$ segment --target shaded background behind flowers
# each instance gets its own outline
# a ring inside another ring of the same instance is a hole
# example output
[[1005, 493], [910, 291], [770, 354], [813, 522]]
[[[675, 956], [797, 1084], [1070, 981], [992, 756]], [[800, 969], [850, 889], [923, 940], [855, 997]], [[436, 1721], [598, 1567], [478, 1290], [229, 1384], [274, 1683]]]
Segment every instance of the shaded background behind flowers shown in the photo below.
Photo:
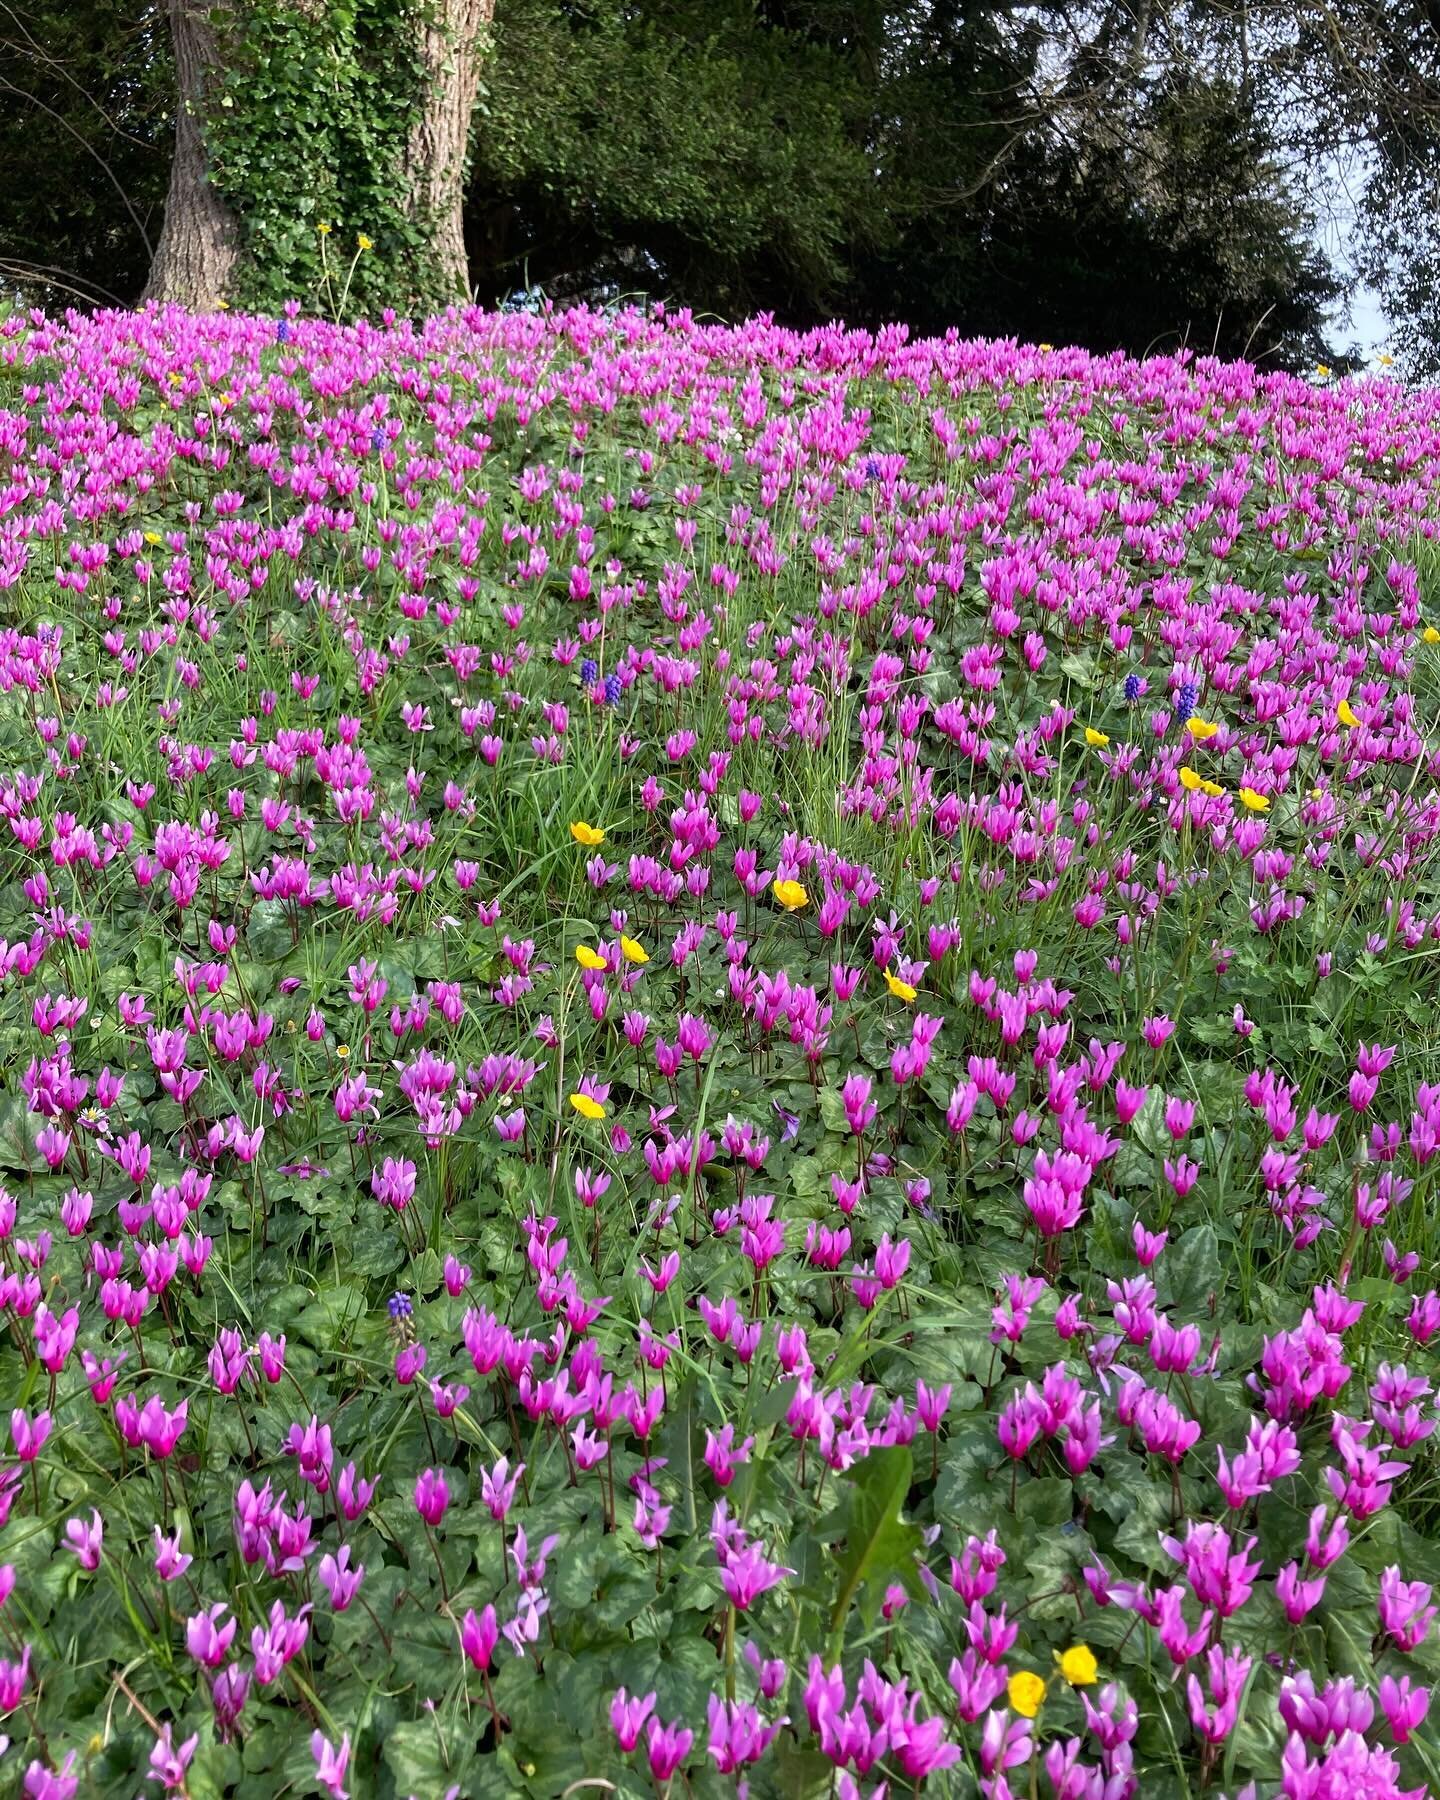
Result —
[[1431, 625], [1440, 399], [1380, 381], [1313, 386], [1190, 357], [1139, 365], [1075, 352], [587, 312], [344, 329], [288, 318], [159, 316], [0, 324], [3, 910], [0, 1276], [9, 1439], [0, 1474], [5, 1767], [28, 1794], [560, 1794], [589, 1777], [624, 1791], [983, 1795], [1404, 1794], [1434, 1783], [1436, 1238], [1429, 1192], [1440, 1129], [1434, 1006], [1437, 654]]

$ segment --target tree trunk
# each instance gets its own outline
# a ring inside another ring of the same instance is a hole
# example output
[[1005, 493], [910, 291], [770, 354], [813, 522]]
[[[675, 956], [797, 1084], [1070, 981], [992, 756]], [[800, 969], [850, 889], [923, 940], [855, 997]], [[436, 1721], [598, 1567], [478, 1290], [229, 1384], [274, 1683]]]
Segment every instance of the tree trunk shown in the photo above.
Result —
[[457, 297], [470, 295], [462, 222], [463, 191], [469, 128], [477, 94], [482, 51], [493, 18], [495, 0], [434, 0], [421, 29], [419, 48], [423, 82], [420, 105], [406, 148], [403, 169], [409, 216], [430, 238], [432, 265], [442, 290]]
[[207, 102], [219, 55], [215, 34], [208, 20], [216, 0], [166, 0], [177, 73], [177, 105], [174, 155], [161, 236], [154, 256], [144, 298], [179, 303], [195, 311], [210, 311], [228, 297], [239, 256], [239, 235], [234, 216], [210, 182], [203, 127]]

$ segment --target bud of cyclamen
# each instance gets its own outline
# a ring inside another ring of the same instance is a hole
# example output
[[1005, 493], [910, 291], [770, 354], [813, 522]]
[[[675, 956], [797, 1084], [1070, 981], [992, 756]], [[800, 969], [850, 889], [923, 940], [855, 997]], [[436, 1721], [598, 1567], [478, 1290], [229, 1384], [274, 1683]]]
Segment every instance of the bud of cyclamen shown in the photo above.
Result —
[[1069, 1295], [1057, 1308], [1054, 1321], [1055, 1331], [1062, 1341], [1068, 1341], [1083, 1331], [1089, 1329], [1081, 1315], [1078, 1295]]

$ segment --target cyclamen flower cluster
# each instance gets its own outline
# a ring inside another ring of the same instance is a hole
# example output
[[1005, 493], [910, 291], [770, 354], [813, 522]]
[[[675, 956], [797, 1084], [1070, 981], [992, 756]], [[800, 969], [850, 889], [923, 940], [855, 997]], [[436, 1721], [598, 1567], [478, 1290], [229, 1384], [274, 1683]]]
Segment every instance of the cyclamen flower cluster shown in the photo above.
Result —
[[[415, 1781], [417, 1731], [451, 1794], [644, 1778], [673, 1794], [711, 1778], [760, 1794], [818, 1758], [844, 1797], [909, 1790], [1123, 1800], [1175, 1779], [1256, 1796], [1421, 1795], [1436, 1760], [1429, 1687], [1435, 1621], [1422, 1470], [1435, 1434], [1440, 1306], [1428, 1192], [1440, 1126], [1416, 979], [1440, 935], [1428, 868], [1440, 823], [1435, 627], [1425, 621], [1440, 485], [1440, 397], [1370, 380], [1325, 387], [1182, 354], [1141, 364], [1058, 351], [620, 310], [335, 326], [149, 311], [0, 322], [0, 708], [10, 753], [0, 783], [0, 1015], [15, 1075], [0, 1121], [0, 1298], [12, 1395], [0, 1486], [0, 1704], [24, 1794], [68, 1800], [116, 1732], [140, 1734], [127, 1778], [169, 1791], [305, 1769], [332, 1796]], [[35, 1534], [56, 1545], [64, 1580], [38, 1571]]]

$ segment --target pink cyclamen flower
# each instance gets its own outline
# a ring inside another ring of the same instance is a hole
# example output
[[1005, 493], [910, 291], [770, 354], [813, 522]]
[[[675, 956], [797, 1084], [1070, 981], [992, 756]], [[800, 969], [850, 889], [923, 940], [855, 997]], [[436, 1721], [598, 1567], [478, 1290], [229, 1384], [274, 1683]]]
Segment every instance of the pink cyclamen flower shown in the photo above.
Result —
[[472, 1609], [467, 1609], [461, 1625], [460, 1638], [462, 1650], [475, 1669], [484, 1674], [489, 1668], [499, 1633], [496, 1610], [493, 1604], [487, 1604], [478, 1616]]
[[415, 1507], [426, 1523], [433, 1527], [440, 1523], [448, 1507], [450, 1498], [449, 1489], [443, 1471], [427, 1467], [417, 1479], [414, 1492]]
[[336, 1800], [348, 1800], [348, 1793], [343, 1785], [351, 1752], [350, 1734], [345, 1733], [337, 1749], [318, 1728], [311, 1736], [311, 1750], [316, 1766], [315, 1780]]
[[656, 1692], [652, 1690], [644, 1696], [632, 1699], [622, 1685], [612, 1697], [609, 1715], [611, 1724], [621, 1750], [626, 1753], [633, 1752], [656, 1704]]
[[1392, 1639], [1402, 1652], [1413, 1652], [1423, 1642], [1440, 1607], [1431, 1604], [1431, 1586], [1423, 1581], [1407, 1582], [1402, 1579], [1400, 1569], [1392, 1564], [1382, 1572], [1377, 1604], [1381, 1631]]
[[514, 1500], [525, 1466], [522, 1462], [510, 1473], [508, 1458], [500, 1457], [493, 1470], [482, 1473], [482, 1500], [494, 1520], [501, 1521], [505, 1518]]
[[82, 1568], [92, 1572], [100, 1567], [104, 1528], [99, 1511], [92, 1510], [91, 1518], [88, 1524], [78, 1517], [68, 1519], [65, 1529], [66, 1545], [77, 1557]]
[[184, 1789], [188, 1769], [199, 1743], [199, 1733], [195, 1733], [177, 1747], [173, 1741], [173, 1726], [167, 1722], [163, 1726], [153, 1745], [149, 1760], [148, 1779], [159, 1781], [166, 1793]]
[[649, 1722], [647, 1737], [647, 1754], [652, 1777], [657, 1781], [668, 1781], [686, 1760], [694, 1741], [694, 1734], [678, 1719], [662, 1725], [658, 1717], [652, 1717]]
[[1429, 1710], [1430, 1689], [1413, 1685], [1409, 1676], [1402, 1676], [1399, 1680], [1387, 1675], [1381, 1678], [1379, 1693], [1380, 1703], [1397, 1744], [1404, 1745], [1423, 1722]]
[[172, 1581], [184, 1574], [193, 1561], [193, 1557], [180, 1549], [180, 1527], [176, 1525], [170, 1537], [165, 1537], [158, 1525], [152, 1528], [155, 1547], [154, 1567], [161, 1580], [167, 1582]]
[[206, 1667], [218, 1668], [225, 1659], [236, 1634], [237, 1622], [233, 1617], [224, 1619], [228, 1609], [224, 1603], [214, 1603], [206, 1612], [194, 1614], [187, 1620], [186, 1631], [187, 1647], [191, 1656]]

